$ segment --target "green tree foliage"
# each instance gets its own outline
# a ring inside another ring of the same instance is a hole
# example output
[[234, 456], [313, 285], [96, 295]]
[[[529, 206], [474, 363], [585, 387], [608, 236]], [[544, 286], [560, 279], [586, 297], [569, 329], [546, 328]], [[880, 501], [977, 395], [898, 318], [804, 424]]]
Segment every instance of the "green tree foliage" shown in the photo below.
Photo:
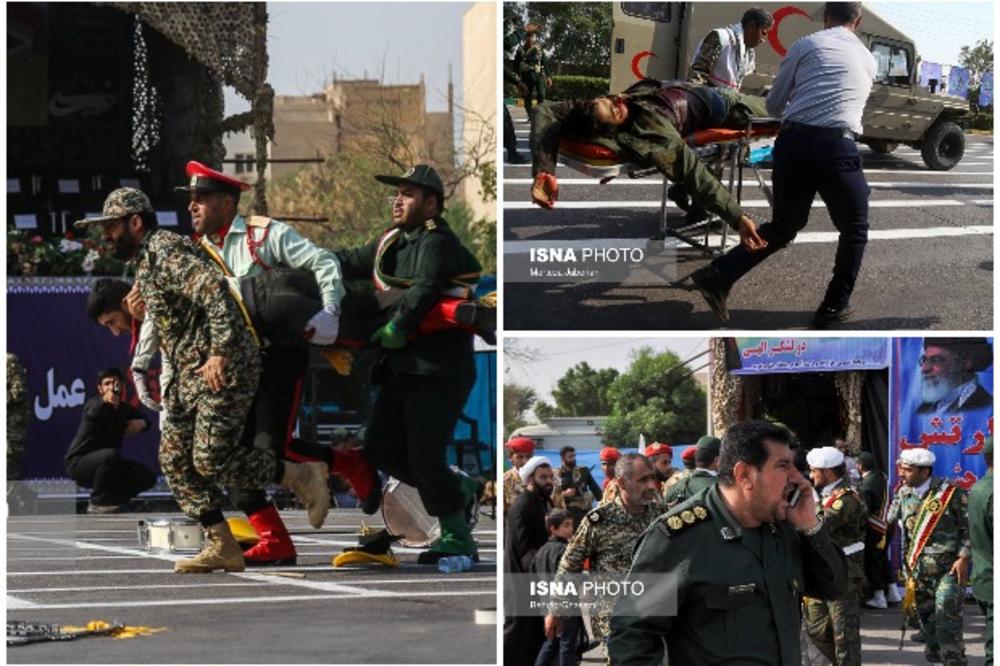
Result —
[[973, 110], [978, 111], [978, 104], [981, 87], [982, 75], [988, 71], [993, 70], [993, 42], [988, 40], [979, 40], [974, 47], [964, 46], [960, 49], [959, 64], [970, 70], [970, 84], [968, 94], [968, 99]]
[[568, 370], [557, 382], [552, 392], [555, 399], [555, 406], [539, 401], [535, 407], [535, 413], [540, 418], [582, 416], [604, 416], [611, 413], [607, 397], [608, 390], [619, 374], [614, 368], [595, 370], [586, 362], [581, 362]]
[[524, 415], [535, 404], [537, 399], [534, 390], [529, 387], [512, 383], [505, 383], [503, 389], [504, 440], [508, 439], [513, 431], [527, 424]]
[[[504, 24], [505, 44], [519, 44], [520, 37], [517, 33], [527, 23], [537, 23], [540, 27], [538, 38], [548, 57], [552, 74], [580, 74], [606, 77], [610, 75], [610, 55], [612, 23], [612, 4], [605, 2], [570, 3], [564, 2], [504, 3]], [[506, 55], [512, 58], [512, 50]], [[511, 34], [517, 38], [510, 39]]]
[[672, 352], [655, 353], [649, 348], [641, 348], [633, 352], [630, 367], [612, 383], [607, 394], [611, 415], [603, 424], [602, 435], [605, 443], [617, 446], [634, 446], [641, 432], [647, 441], [680, 442], [692, 442], [705, 433], [706, 413], [705, 393], [692, 377], [680, 358]]

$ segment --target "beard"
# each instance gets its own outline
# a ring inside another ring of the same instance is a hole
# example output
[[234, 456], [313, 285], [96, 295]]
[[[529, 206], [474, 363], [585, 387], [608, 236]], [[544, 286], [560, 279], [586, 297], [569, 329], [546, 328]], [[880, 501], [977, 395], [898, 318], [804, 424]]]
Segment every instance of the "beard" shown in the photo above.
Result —
[[537, 485], [535, 489], [537, 494], [543, 498], [549, 498], [552, 494], [555, 487], [551, 484], [545, 484], [543, 485]]
[[951, 374], [943, 377], [926, 377], [922, 379], [921, 390], [921, 400], [925, 403], [935, 403], [943, 399], [961, 383], [959, 379]]
[[132, 258], [135, 254], [138, 248], [138, 242], [127, 232], [113, 242], [112, 253], [115, 258], [121, 260], [127, 260]]

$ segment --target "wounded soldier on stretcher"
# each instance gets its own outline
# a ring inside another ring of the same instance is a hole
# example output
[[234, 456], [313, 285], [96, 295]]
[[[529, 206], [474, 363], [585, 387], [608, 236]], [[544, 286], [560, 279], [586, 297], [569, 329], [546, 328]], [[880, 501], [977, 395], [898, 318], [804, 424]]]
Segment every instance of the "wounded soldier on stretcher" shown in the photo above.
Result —
[[729, 90], [674, 81], [662, 82], [644, 78], [620, 94], [588, 99], [541, 103], [534, 113], [531, 131], [533, 169], [532, 202], [547, 208], [553, 208], [559, 194], [555, 170], [561, 138], [588, 142], [608, 148], [621, 157], [644, 167], [653, 166], [668, 179], [690, 193], [696, 204], [716, 215], [739, 232], [741, 240], [751, 251], [763, 247], [763, 241], [757, 235], [755, 222], [741, 210], [736, 199], [709, 170], [684, 139], [699, 130], [719, 128], [744, 129], [751, 118], [768, 117], [764, 99]]

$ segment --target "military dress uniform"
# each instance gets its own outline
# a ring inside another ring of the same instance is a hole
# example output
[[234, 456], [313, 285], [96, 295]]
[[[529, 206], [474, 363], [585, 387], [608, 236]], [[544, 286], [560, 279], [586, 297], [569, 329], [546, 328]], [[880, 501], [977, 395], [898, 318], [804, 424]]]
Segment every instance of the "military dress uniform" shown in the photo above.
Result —
[[963, 489], [940, 477], [931, 477], [926, 491], [922, 496], [917, 489], [904, 484], [897, 493], [887, 513], [887, 524], [902, 524], [904, 570], [915, 587], [917, 612], [925, 639], [925, 648], [929, 656], [938, 653], [945, 664], [966, 664], [961, 624], [964, 592], [949, 571], [959, 556], [970, 556], [970, 542], [967, 516], [968, 496]]
[[[459, 330], [446, 330], [410, 339], [399, 349], [380, 348], [371, 380], [377, 391], [366, 429], [365, 452], [376, 467], [417, 488], [426, 511], [461, 531], [463, 508], [472, 495], [446, 464], [446, 450], [476, 377], [472, 334]], [[411, 230], [395, 226], [367, 245], [337, 253], [345, 279], [373, 279], [379, 295], [394, 292], [399, 296], [390, 323], [395, 330], [408, 334], [415, 331], [427, 313], [443, 295], [460, 288], [460, 276], [471, 276], [474, 283], [482, 266], [464, 246], [440, 215]], [[434, 189], [443, 197], [443, 185], [433, 168], [420, 164], [400, 176], [378, 176], [379, 181], [389, 184], [413, 183]]]
[[838, 666], [861, 665], [860, 620], [860, 596], [864, 578], [864, 564], [863, 559], [866, 510], [863, 500], [855, 490], [842, 478], [831, 487], [825, 488], [817, 509], [834, 544], [846, 554], [848, 566], [848, 591], [838, 599], [826, 600], [807, 598], [804, 604], [804, 611], [807, 633], [826, 658]]
[[[986, 641], [985, 646], [986, 666], [992, 666], [993, 660], [993, 530], [993, 471], [991, 466], [987, 472], [975, 485], [969, 493], [968, 515], [973, 572], [971, 582], [973, 595], [984, 609], [986, 616], [985, 637]], [[992, 437], [987, 440], [985, 450], [992, 456]]]
[[[160, 465], [183, 512], [194, 519], [224, 504], [219, 484], [262, 488], [275, 479], [276, 459], [273, 454], [259, 450], [241, 450], [240, 439], [257, 387], [260, 371], [259, 346], [224, 279], [200, 250], [189, 240], [171, 232], [157, 229], [143, 238], [135, 261], [136, 277], [148, 317], [155, 321], [162, 352], [174, 370], [170, 383], [163, 388], [163, 401], [168, 416], [163, 424], [159, 456]], [[209, 356], [225, 356], [225, 388], [218, 393], [211, 391], [197, 370]]]
[[[629, 576], [642, 576], [647, 583], [644, 595], [623, 597], [615, 610], [608, 644], [611, 663], [620, 666], [662, 664], [664, 640], [671, 664], [698, 664], [721, 663], [785, 666], [800, 663], [800, 602], [803, 595], [826, 599], [839, 597], [846, 588], [847, 569], [843, 554], [833, 543], [825, 525], [812, 535], [799, 534], [787, 521], [746, 530], [731, 516], [716, 484], [666, 513], [652, 524], [639, 542]], [[676, 603], [676, 615], [663, 613]]]
[[521, 44], [515, 54], [514, 69], [527, 89], [524, 101], [525, 109], [530, 112], [534, 99], [539, 103], [545, 102], [547, 82], [548, 77], [544, 54], [540, 45], [536, 42], [529, 46]]
[[24, 455], [25, 442], [31, 411], [26, 370], [16, 355], [8, 352], [7, 359], [7, 475], [8, 481], [18, 480]]
[[[643, 514], [633, 514], [628, 511], [620, 494], [615, 500], [601, 505], [587, 513], [568, 545], [558, 568], [557, 574], [574, 574], [582, 572], [584, 561], [589, 559], [590, 571], [595, 574], [625, 574], [629, 569], [635, 544], [646, 529], [663, 512], [663, 506], [658, 503], [649, 504]], [[609, 634], [609, 623], [613, 608], [614, 599], [604, 596], [599, 598], [597, 608], [591, 616], [591, 621], [595, 638], [606, 639]]]

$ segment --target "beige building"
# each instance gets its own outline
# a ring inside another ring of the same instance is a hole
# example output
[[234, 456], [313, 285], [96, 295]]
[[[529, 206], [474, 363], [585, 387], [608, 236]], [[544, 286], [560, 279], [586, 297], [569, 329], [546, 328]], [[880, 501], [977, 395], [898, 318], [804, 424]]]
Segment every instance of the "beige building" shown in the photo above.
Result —
[[[462, 24], [463, 62], [463, 143], [465, 147], [482, 145], [481, 138], [486, 132], [493, 136], [489, 158], [496, 166], [497, 104], [496, 84], [497, 76], [497, 5], [492, 3], [477, 3], [464, 13]], [[496, 201], [483, 201], [479, 179], [467, 178], [462, 185], [463, 197], [474, 212], [474, 218], [496, 220]]]

